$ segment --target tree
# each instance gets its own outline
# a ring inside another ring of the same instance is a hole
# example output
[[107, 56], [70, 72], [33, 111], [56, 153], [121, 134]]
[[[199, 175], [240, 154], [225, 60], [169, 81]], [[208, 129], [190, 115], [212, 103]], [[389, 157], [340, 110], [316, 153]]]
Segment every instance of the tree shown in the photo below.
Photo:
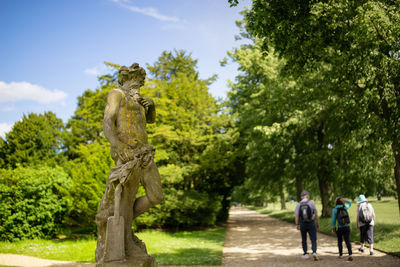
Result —
[[28, 115], [24, 115], [23, 118], [15, 123], [11, 131], [7, 133], [4, 140], [2, 139], [0, 143], [0, 152], [3, 163], [2, 168], [14, 168], [18, 165], [25, 166], [44, 164], [54, 165], [61, 160], [61, 155], [63, 143], [62, 137], [64, 129], [64, 125], [61, 119], [57, 118], [55, 114], [51, 112], [46, 112], [43, 114], [28, 113]]
[[[286, 59], [286, 72], [299, 77], [310, 72], [316, 72], [330, 82], [331, 86], [326, 87], [327, 94], [331, 94], [343, 96], [354, 101], [360, 106], [364, 107], [359, 116], [368, 117], [368, 113], [375, 114], [380, 120], [380, 124], [384, 127], [386, 139], [390, 142], [394, 161], [394, 176], [397, 187], [397, 195], [400, 196], [400, 129], [399, 125], [400, 109], [400, 71], [399, 44], [398, 37], [400, 33], [400, 3], [396, 1], [365, 0], [361, 1], [296, 1], [291, 0], [281, 1], [274, 0], [268, 1], [255, 0], [245, 18], [248, 31], [253, 35], [269, 42], [264, 42], [264, 49], [275, 48], [281, 56]], [[239, 1], [228, 1], [234, 5]]]
[[120, 65], [108, 62], [104, 62], [108, 66], [114, 68], [114, 73], [104, 75], [99, 77], [100, 86], [94, 90], [88, 89], [82, 95], [78, 97], [78, 101], [77, 108], [74, 113], [74, 116], [68, 121], [67, 126], [68, 131], [65, 135], [65, 139], [66, 153], [71, 160], [78, 157], [79, 146], [83, 144], [85, 145], [90, 144], [95, 142], [99, 142], [103, 144], [107, 141], [102, 132], [102, 123], [104, 115], [104, 110], [106, 103], [107, 93], [113, 89], [118, 88], [117, 79], [117, 71]]
[[[223, 203], [222, 212], [218, 215], [218, 219], [226, 219], [230, 196], [233, 186], [239, 178], [235, 175], [237, 171], [234, 163], [237, 159], [234, 154], [227, 158], [223, 158], [236, 140], [228, 137], [231, 132], [228, 126], [229, 122], [226, 115], [222, 115], [221, 111], [222, 107], [208, 92], [208, 85], [215, 77], [203, 80], [198, 78], [197, 61], [192, 59], [184, 50], [172, 52], [164, 51], [157, 61], [152, 66], [148, 65], [151, 78], [142, 92], [144, 96], [154, 99], [157, 105], [157, 116], [156, 123], [148, 126], [149, 141], [156, 149], [156, 161], [165, 186], [171, 194], [183, 194], [188, 198], [194, 197], [198, 201], [207, 203], [211, 200]], [[161, 209], [170, 203], [166, 194], [166, 202], [160, 204]], [[208, 220], [208, 224], [214, 224], [216, 218]], [[215, 156], [214, 162], [210, 162], [210, 156]], [[157, 212], [157, 207], [148, 213]], [[218, 213], [222, 206], [216, 206]], [[203, 213], [203, 219], [210, 216]], [[199, 195], [200, 191], [207, 194]], [[184, 216], [193, 216], [186, 213]]]

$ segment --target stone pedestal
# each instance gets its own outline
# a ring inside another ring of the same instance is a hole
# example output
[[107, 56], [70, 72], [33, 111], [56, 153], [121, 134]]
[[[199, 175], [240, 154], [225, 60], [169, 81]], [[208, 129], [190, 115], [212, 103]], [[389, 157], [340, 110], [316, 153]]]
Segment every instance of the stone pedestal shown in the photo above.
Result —
[[100, 263], [96, 264], [96, 267], [154, 267], [158, 266], [156, 264], [155, 257], [151, 255], [146, 255], [148, 256], [133, 258], [135, 259], [129, 259], [121, 261], [117, 261]]

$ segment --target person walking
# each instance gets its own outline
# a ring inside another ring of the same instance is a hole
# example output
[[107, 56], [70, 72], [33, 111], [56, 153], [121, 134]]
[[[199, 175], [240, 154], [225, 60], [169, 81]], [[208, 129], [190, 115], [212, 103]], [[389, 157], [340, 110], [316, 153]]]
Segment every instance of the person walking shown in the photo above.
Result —
[[302, 191], [301, 196], [302, 200], [297, 204], [294, 212], [296, 216], [295, 219], [297, 230], [300, 230], [301, 233], [303, 253], [302, 258], [307, 260], [309, 257], [307, 250], [307, 233], [308, 233], [312, 246], [312, 255], [315, 261], [318, 261], [319, 259], [317, 255], [317, 230], [319, 227], [319, 219], [317, 210], [314, 202], [309, 199], [310, 197], [308, 191]]
[[374, 255], [373, 245], [374, 241], [373, 236], [375, 221], [375, 215], [374, 210], [372, 206], [368, 201], [365, 196], [361, 194], [357, 202], [359, 204], [357, 207], [357, 214], [356, 225], [360, 232], [360, 240], [361, 246], [358, 250], [363, 253], [364, 251], [364, 246], [365, 242], [368, 242], [370, 246], [370, 255]]
[[347, 261], [353, 261], [352, 252], [352, 247], [350, 241], [350, 219], [349, 215], [347, 211], [351, 205], [351, 201], [338, 197], [336, 200], [336, 205], [332, 211], [331, 231], [336, 232], [338, 243], [339, 254], [339, 258], [343, 258], [343, 238], [345, 242], [348, 250], [349, 257]]

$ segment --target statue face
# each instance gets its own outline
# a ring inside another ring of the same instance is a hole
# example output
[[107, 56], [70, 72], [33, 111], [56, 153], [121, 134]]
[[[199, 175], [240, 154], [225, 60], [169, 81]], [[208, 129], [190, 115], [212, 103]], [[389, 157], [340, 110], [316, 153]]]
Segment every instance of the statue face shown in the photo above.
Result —
[[128, 79], [129, 73], [127, 70], [122, 70], [124, 71], [120, 71], [119, 74], [119, 79], [120, 77], [123, 81], [124, 80]]

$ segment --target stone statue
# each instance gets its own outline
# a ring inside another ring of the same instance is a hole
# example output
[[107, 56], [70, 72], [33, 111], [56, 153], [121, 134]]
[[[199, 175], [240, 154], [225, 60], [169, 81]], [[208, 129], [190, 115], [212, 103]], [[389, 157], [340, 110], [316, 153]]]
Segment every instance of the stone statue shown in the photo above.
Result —
[[[102, 198], [96, 220], [98, 228], [98, 238], [96, 252], [96, 258], [97, 266], [155, 266], [154, 256], [148, 255], [144, 243], [135, 236], [132, 231], [132, 221], [141, 214], [162, 201], [164, 197], [161, 188], [161, 179], [157, 168], [154, 162], [155, 149], [147, 143], [147, 134], [145, 128], [146, 123], [154, 123], [156, 114], [154, 100], [143, 98], [140, 94], [140, 89], [144, 84], [146, 72], [135, 62], [131, 67], [121, 66], [118, 73], [118, 81], [121, 87], [110, 91], [107, 98], [107, 103], [104, 114], [103, 129], [105, 135], [111, 144], [111, 154], [116, 166], [111, 169], [106, 184], [106, 190]], [[136, 198], [140, 182], [146, 190], [146, 195]]]

